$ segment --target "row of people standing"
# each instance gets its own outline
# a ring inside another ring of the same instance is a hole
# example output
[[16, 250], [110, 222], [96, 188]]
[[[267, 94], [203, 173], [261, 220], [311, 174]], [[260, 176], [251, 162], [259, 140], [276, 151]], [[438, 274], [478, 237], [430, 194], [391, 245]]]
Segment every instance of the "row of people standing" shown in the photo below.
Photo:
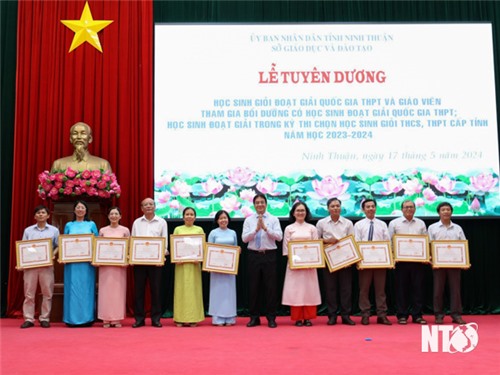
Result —
[[[265, 293], [267, 319], [269, 328], [275, 328], [278, 303], [278, 290], [276, 270], [277, 254], [277, 241], [283, 240], [283, 255], [288, 255], [288, 241], [323, 239], [324, 244], [333, 244], [343, 237], [354, 234], [357, 241], [376, 240], [389, 240], [393, 234], [426, 234], [425, 223], [414, 217], [415, 205], [410, 200], [402, 203], [403, 217], [394, 220], [388, 225], [375, 218], [376, 202], [370, 198], [362, 202], [362, 209], [367, 217], [353, 225], [351, 221], [340, 216], [341, 201], [333, 197], [327, 204], [330, 216], [319, 221], [316, 227], [308, 223], [310, 214], [307, 204], [300, 202], [295, 203], [290, 212], [290, 225], [285, 228], [284, 239], [278, 219], [267, 212], [267, 198], [259, 193], [254, 198], [255, 213], [246, 219], [243, 226], [242, 240], [248, 244], [249, 300], [250, 318], [248, 328], [260, 325], [259, 297]], [[94, 322], [95, 268], [89, 263], [65, 264], [64, 280], [65, 288], [63, 321], [70, 326], [88, 326]], [[310, 326], [316, 315], [316, 307], [322, 303], [316, 269], [292, 270], [287, 265], [282, 304], [291, 306], [291, 318], [297, 326]], [[174, 290], [174, 322], [179, 326], [193, 326], [204, 320], [200, 263], [176, 263]], [[99, 270], [98, 318], [102, 319], [105, 327], [120, 327], [125, 315], [126, 285], [126, 267], [102, 266]], [[405, 325], [410, 312], [415, 323], [425, 324], [422, 314], [424, 265], [415, 263], [399, 263], [396, 267], [398, 322]], [[160, 296], [161, 267], [136, 265], [134, 269], [134, 329], [145, 325], [144, 299], [146, 283], [149, 278], [151, 297], [151, 325], [160, 328], [161, 309]], [[234, 275], [212, 273], [210, 280], [210, 313], [213, 325], [234, 325], [236, 317], [236, 280]], [[340, 312], [343, 324], [355, 325], [351, 318], [352, 268], [347, 268], [336, 272], [324, 271], [325, 293], [330, 325], [335, 325], [339, 308], [337, 292], [340, 288]], [[53, 268], [49, 267], [44, 270], [25, 270], [25, 301], [23, 307], [25, 319], [22, 328], [33, 327], [34, 296], [39, 276], [44, 296], [40, 321], [43, 327], [49, 327], [50, 302], [53, 286]], [[368, 297], [371, 284], [375, 287], [377, 323], [388, 324], [385, 291], [385, 270], [364, 270], [359, 272], [361, 324], [369, 324], [370, 302]], [[460, 270], [442, 269], [434, 271], [434, 306], [437, 324], [443, 322], [443, 294], [446, 277], [450, 285], [452, 321], [462, 324], [460, 294]], [[168, 237], [167, 221], [155, 215], [155, 202], [149, 197], [140, 203], [144, 215], [135, 221], [132, 228], [132, 236]], [[466, 239], [460, 227], [451, 222], [452, 207], [447, 202], [437, 207], [441, 221], [428, 227], [430, 239]], [[57, 249], [58, 230], [46, 223], [50, 212], [42, 206], [35, 209], [36, 224], [26, 229], [22, 239], [52, 238]], [[86, 202], [76, 201], [74, 208], [74, 220], [66, 225], [64, 234], [97, 234], [96, 224], [89, 220]], [[237, 233], [227, 227], [230, 220], [227, 212], [219, 211], [214, 218], [218, 228], [209, 233], [208, 242], [237, 246]], [[114, 206], [109, 212], [110, 225], [101, 229], [98, 235], [110, 237], [130, 237], [129, 229], [119, 225], [121, 210]], [[203, 229], [195, 225], [196, 213], [191, 207], [183, 211], [184, 225], [175, 228], [174, 234], [204, 234]], [[408, 298], [412, 293], [414, 298], [411, 304]]]

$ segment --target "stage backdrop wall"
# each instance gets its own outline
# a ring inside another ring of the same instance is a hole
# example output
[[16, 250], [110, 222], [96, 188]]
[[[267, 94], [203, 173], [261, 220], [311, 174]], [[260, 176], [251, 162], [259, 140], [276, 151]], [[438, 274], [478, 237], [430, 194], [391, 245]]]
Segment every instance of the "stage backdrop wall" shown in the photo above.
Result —
[[[79, 19], [85, 2], [23, 1], [17, 3], [18, 10], [2, 1], [2, 59], [2, 127], [2, 181], [12, 181], [12, 196], [8, 189], [2, 188], [2, 296], [6, 294], [4, 265], [8, 264], [8, 315], [19, 315], [23, 299], [22, 274], [15, 271], [14, 242], [21, 237], [23, 228], [32, 223], [32, 208], [41, 201], [35, 193], [38, 172], [49, 168], [53, 159], [70, 154], [72, 150], [68, 140], [69, 127], [76, 121], [84, 121], [93, 126], [95, 139], [90, 151], [109, 160], [123, 188], [123, 197], [118, 201], [124, 212], [123, 224], [130, 226], [134, 218], [140, 215], [139, 201], [153, 191], [152, 138], [152, 31], [154, 22], [432, 22], [493, 22], [495, 59], [498, 63], [500, 46], [500, 5], [494, 1], [415, 1], [411, 2], [389, 1], [188, 1], [142, 1], [110, 2], [102, 0], [90, 0], [89, 4], [95, 19], [113, 19], [114, 23], [98, 34], [104, 49], [103, 54], [86, 44], [67, 54], [73, 34], [59, 22], [63, 19]], [[472, 269], [464, 273], [463, 282], [464, 311], [476, 313], [500, 313], [500, 296], [495, 289], [500, 283], [497, 267], [500, 262], [500, 237], [497, 220], [467, 220], [456, 220], [463, 227], [470, 242]], [[169, 264], [164, 268], [163, 292], [163, 308], [169, 316], [172, 309], [173, 267]], [[238, 281], [238, 304], [240, 313], [246, 313], [247, 295], [246, 261], [243, 255]], [[17, 90], [3, 76], [6, 72], [15, 72], [16, 60], [11, 41], [4, 43], [6, 35], [12, 38], [16, 33], [15, 19], [18, 11]], [[388, 280], [389, 304], [394, 305], [393, 278], [391, 272]], [[284, 258], [278, 266], [282, 284], [285, 264]], [[499, 67], [496, 63], [496, 89], [499, 93]], [[207, 299], [208, 277], [204, 274], [204, 295]], [[6, 222], [11, 223], [10, 236], [5, 236]], [[202, 225], [208, 234], [212, 224], [205, 221]], [[233, 227], [241, 234], [241, 222], [236, 222]], [[429, 270], [427, 290], [431, 288], [432, 278]], [[169, 222], [169, 232], [180, 222]], [[6, 205], [5, 195], [12, 203]]]

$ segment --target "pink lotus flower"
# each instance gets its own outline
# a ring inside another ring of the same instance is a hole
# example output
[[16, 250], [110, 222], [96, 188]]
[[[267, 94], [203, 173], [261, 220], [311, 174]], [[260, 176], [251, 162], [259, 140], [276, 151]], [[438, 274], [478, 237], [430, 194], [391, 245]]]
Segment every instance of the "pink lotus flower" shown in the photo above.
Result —
[[98, 195], [97, 191], [98, 190], [93, 187], [89, 187], [87, 190], [87, 194], [91, 196], [96, 196]]
[[65, 186], [71, 188], [73, 188], [75, 185], [74, 180], [68, 180], [65, 182]]
[[479, 212], [481, 208], [481, 206], [479, 200], [476, 198], [474, 198], [469, 207], [471, 211], [475, 212]]
[[79, 187], [75, 187], [74, 190], [75, 195], [81, 195], [82, 193], [81, 188]]
[[48, 184], [44, 183], [46, 184], [42, 184], [42, 187], [45, 192], [47, 192], [51, 190], [52, 186], [53, 185]]
[[58, 189], [62, 188], [63, 184], [61, 181], [56, 181], [54, 185], [54, 187]]
[[445, 176], [440, 180], [439, 180], [437, 184], [435, 184], [436, 189], [443, 193], [453, 194], [457, 194], [458, 193], [453, 191], [456, 183], [456, 181], [451, 179], [447, 176]]
[[49, 172], [47, 171], [43, 171], [45, 172], [40, 173], [38, 177], [40, 183], [42, 184], [46, 182], [50, 182], [49, 176]]
[[59, 190], [56, 188], [54, 187], [50, 190], [49, 195], [50, 197], [54, 199], [56, 197], [57, 197]]
[[101, 171], [99, 170], [93, 170], [92, 172], [91, 170], [92, 177], [95, 179], [99, 179], [101, 176]]
[[393, 176], [391, 176], [386, 180], [382, 183], [386, 191], [381, 194], [386, 195], [397, 193], [403, 189], [403, 184], [398, 179]]
[[189, 197], [192, 190], [191, 186], [190, 186], [185, 182], [180, 180], [176, 180], [173, 187], [171, 188], [173, 196]]
[[437, 183], [438, 183], [438, 179], [436, 175], [434, 174], [424, 172], [423, 174], [422, 172], [422, 181], [424, 181], [426, 183], [434, 185]]
[[74, 178], [77, 174], [78, 172], [70, 167], [68, 167], [65, 172], [65, 175], [70, 178]]
[[[111, 181], [111, 177], [108, 173], [104, 173], [103, 175], [102, 173], [101, 180], [102, 181], [107, 182]], [[116, 178], [115, 179], [116, 181]]]
[[233, 184], [240, 186], [250, 186], [254, 185], [250, 182], [256, 173], [252, 171], [248, 168], [244, 168], [238, 167], [237, 168], [230, 170], [227, 172], [227, 176], [230, 182]]
[[106, 188], [107, 184], [108, 183], [102, 180], [98, 182], [97, 182], [96, 186], [100, 189], [104, 190]]
[[265, 178], [265, 179], [257, 183], [257, 189], [263, 193], [263, 194], [278, 195], [275, 191], [277, 187], [278, 184], [268, 177]]
[[250, 207], [246, 206], [245, 206], [241, 208], [241, 212], [245, 218], [249, 217], [250, 216], [254, 213]]
[[92, 178], [88, 181], [90, 184], [90, 186], [95, 186], [97, 183], [97, 179], [93, 178]]
[[223, 187], [221, 183], [215, 180], [215, 179], [211, 177], [205, 182], [201, 183], [202, 188], [204, 189], [205, 193], [201, 194], [202, 196], [206, 196], [211, 194], [214, 195], [218, 193], [222, 190]]
[[327, 198], [338, 197], [344, 194], [347, 190], [349, 186], [349, 182], [343, 182], [341, 177], [339, 176], [335, 178], [331, 176], [327, 176], [320, 181], [318, 180], [313, 180], [312, 183], [313, 188], [318, 195], [323, 198]]
[[431, 188], [427, 188], [423, 190], [423, 194], [426, 200], [429, 201], [435, 201], [437, 197], [436, 195]]
[[160, 189], [165, 186], [170, 184], [172, 181], [172, 180], [171, 176], [162, 176], [161, 178], [156, 181], [155, 182], [155, 187], [159, 189]]
[[420, 198], [415, 199], [415, 203], [414, 201], [416, 207], [421, 207], [425, 205], [425, 203], [424, 199], [423, 199], [419, 197]]
[[70, 187], [66, 187], [63, 192], [64, 195], [71, 195], [73, 191], [74, 190]]
[[243, 189], [240, 193], [239, 195], [241, 199], [251, 202], [252, 202], [254, 197], [255, 197], [256, 193], [254, 190], [250, 189]]
[[407, 182], [403, 184], [403, 187], [405, 191], [405, 195], [412, 195], [420, 193], [422, 190], [423, 186], [421, 185], [419, 180], [415, 178], [415, 179], [408, 180]]
[[163, 204], [168, 202], [169, 201], [171, 196], [170, 192], [166, 191], [161, 193], [158, 195], [158, 201]]
[[169, 203], [169, 207], [172, 209], [174, 209], [178, 210], [180, 207], [180, 203], [176, 200], [174, 200]]
[[496, 187], [498, 180], [498, 178], [492, 177], [494, 176], [490, 173], [488, 174], [482, 173], [478, 175], [470, 177], [470, 181], [473, 189], [475, 191], [488, 192], [492, 190]]
[[233, 195], [231, 195], [220, 201], [221, 207], [229, 213], [236, 211], [240, 208], [241, 204], [237, 199], [237, 197]]

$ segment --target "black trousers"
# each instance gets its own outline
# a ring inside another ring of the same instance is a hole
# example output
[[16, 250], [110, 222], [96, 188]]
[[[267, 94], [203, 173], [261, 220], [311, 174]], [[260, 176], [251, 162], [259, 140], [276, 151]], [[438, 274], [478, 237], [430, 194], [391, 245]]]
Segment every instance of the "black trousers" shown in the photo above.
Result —
[[161, 317], [160, 285], [161, 283], [162, 267], [154, 266], [137, 265], [133, 267], [134, 269], [134, 315], [136, 322], [143, 322], [145, 319], [145, 310], [144, 306], [145, 302], [145, 293], [146, 281], [149, 279], [151, 298], [151, 322], [159, 322]]
[[422, 263], [410, 262], [398, 262], [395, 269], [396, 283], [396, 294], [397, 318], [408, 318], [411, 313], [412, 319], [416, 319], [422, 317], [422, 312], [424, 301], [424, 278], [426, 269], [428, 266]]
[[462, 313], [461, 292], [461, 269], [445, 268], [433, 270], [434, 290], [433, 300], [434, 308], [434, 313], [436, 317], [444, 317], [444, 295], [446, 280], [448, 280], [450, 299], [450, 314], [452, 318], [460, 318]]
[[327, 267], [323, 269], [324, 288], [327, 307], [329, 317], [336, 317], [338, 313], [339, 303], [339, 295], [340, 297], [340, 315], [343, 317], [347, 317], [351, 315], [352, 309], [352, 267], [347, 267], [331, 273]]
[[267, 319], [275, 319], [278, 304], [277, 291], [277, 274], [276, 270], [277, 258], [277, 250], [256, 251], [248, 249], [248, 254], [249, 295], [249, 311], [252, 318], [260, 317], [260, 310], [259, 297], [264, 294], [266, 302], [265, 308]]

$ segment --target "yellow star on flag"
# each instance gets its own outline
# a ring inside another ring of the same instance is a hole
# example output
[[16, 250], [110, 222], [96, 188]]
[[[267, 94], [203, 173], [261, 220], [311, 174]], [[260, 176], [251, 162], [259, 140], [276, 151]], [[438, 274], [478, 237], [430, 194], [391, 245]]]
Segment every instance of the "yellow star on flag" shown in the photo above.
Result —
[[68, 53], [69, 53], [85, 42], [89, 43], [102, 53], [103, 52], [101, 46], [97, 33], [114, 21], [110, 20], [102, 20], [94, 21], [87, 1], [86, 3], [80, 19], [81, 20], [60, 20], [64, 25], [75, 32], [73, 40]]

